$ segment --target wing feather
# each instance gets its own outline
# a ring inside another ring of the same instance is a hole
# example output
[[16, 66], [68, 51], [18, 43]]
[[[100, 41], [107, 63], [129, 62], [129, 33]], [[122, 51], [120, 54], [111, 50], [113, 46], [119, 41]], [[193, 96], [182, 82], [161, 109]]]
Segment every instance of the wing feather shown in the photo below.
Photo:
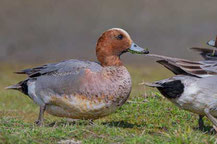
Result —
[[48, 64], [41, 66], [33, 68], [27, 69], [21, 70], [23, 71], [16, 72], [14, 73], [21, 74], [25, 74], [29, 76], [30, 77], [37, 77], [43, 75], [53, 74], [57, 75], [60, 74], [73, 73], [77, 73], [81, 70], [87, 68], [92, 69], [90, 70], [96, 71], [100, 69], [101, 69], [101, 67], [98, 63], [94, 62], [87, 61], [83, 61], [72, 59], [71, 60], [63, 61], [59, 63], [54, 63]]
[[210, 75], [217, 75], [217, 61], [210, 60], [198, 61], [190, 61], [188, 60], [175, 58], [169, 57], [153, 54], [148, 54], [147, 56], [155, 57], [161, 60], [156, 61], [161, 64], [171, 71], [175, 74], [177, 75], [178, 74], [191, 75], [197, 77], [202, 77]]

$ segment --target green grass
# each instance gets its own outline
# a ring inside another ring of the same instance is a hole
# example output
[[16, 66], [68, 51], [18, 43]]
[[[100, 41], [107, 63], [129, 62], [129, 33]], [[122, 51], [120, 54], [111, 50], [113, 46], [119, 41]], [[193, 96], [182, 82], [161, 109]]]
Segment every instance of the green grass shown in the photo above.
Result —
[[[143, 81], [151, 81], [166, 78], [173, 75], [163, 68], [159, 67], [147, 68], [143, 66], [133, 67], [128, 67], [132, 77], [133, 83], [133, 89], [129, 100], [118, 110], [114, 113], [106, 117], [94, 121], [94, 123], [90, 125], [89, 121], [79, 120], [75, 122], [69, 122], [67, 119], [55, 117], [45, 113], [45, 126], [41, 127], [37, 127], [34, 123], [38, 115], [39, 107], [30, 100], [27, 96], [15, 91], [7, 91], [3, 89], [4, 87], [17, 82], [26, 77], [22, 76], [17, 76], [11, 72], [21, 69], [22, 67], [3, 65], [0, 68], [0, 143], [57, 143], [63, 140], [73, 140], [87, 144], [91, 143], [95, 144], [100, 143], [124, 143], [128, 144], [137, 143], [185, 143], [212, 143], [216, 142], [217, 135], [211, 134], [207, 131], [202, 132], [197, 129], [197, 122], [198, 116], [189, 112], [179, 109], [162, 96], [154, 89], [145, 88], [137, 84]], [[210, 122], [205, 117], [205, 125], [212, 126]]]

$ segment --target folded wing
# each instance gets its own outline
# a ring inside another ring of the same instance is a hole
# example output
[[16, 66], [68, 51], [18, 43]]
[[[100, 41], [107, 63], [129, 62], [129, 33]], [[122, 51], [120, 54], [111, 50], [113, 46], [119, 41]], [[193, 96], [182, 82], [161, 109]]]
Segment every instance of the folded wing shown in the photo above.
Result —
[[153, 54], [148, 54], [147, 56], [155, 57], [161, 60], [156, 61], [161, 64], [171, 71], [175, 74], [180, 74], [189, 75], [197, 77], [205, 77], [213, 75], [217, 75], [217, 61], [210, 60], [198, 61], [191, 61], [183, 59], [169, 57]]
[[16, 72], [14, 73], [21, 74], [25, 74], [29, 76], [30, 77], [37, 77], [43, 75], [55, 74], [57, 75], [59, 74], [74, 73], [74, 74], [80, 72], [80, 70], [87, 68], [88, 68], [94, 71], [97, 71], [101, 69], [101, 67], [98, 63], [94, 62], [87, 61], [83, 61], [72, 59], [71, 60], [63, 61], [58, 63], [54, 63], [48, 64], [41, 66], [33, 68], [27, 69], [21, 70], [23, 71]]

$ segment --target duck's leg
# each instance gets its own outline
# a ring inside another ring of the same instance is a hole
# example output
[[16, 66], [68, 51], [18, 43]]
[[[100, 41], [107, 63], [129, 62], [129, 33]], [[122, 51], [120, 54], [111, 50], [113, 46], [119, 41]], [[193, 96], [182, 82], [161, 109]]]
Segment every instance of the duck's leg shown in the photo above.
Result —
[[94, 120], [90, 119], [89, 122], [90, 125], [94, 125]]
[[39, 117], [38, 115], [38, 120], [34, 122], [39, 126], [42, 126], [43, 125], [44, 117], [44, 113], [46, 109], [46, 105], [42, 105], [44, 106], [40, 106]]
[[203, 115], [199, 115], [198, 123], [200, 131], [201, 130], [205, 129], [204, 128], [203, 116], [204, 117]]
[[217, 119], [213, 116], [210, 114], [210, 108], [206, 108], [204, 111], [207, 117], [213, 124], [214, 125], [213, 127], [217, 132]]

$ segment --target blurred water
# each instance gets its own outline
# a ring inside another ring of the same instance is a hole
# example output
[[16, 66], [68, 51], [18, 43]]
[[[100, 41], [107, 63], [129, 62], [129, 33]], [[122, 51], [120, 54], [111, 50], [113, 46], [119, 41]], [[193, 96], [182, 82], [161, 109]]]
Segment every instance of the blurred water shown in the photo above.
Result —
[[[129, 0], [93, 0], [89, 1], [85, 0], [36, 0], [32, 1], [26, 0], [21, 0], [17, 1], [11, 0], [0, 0], [0, 60], [15, 63], [15, 62], [28, 63], [38, 63], [50, 61], [57, 61], [70, 58], [95, 60], [95, 45], [98, 38], [104, 30], [114, 27], [120, 27], [127, 30], [130, 34], [133, 40], [140, 46], [149, 48], [151, 52], [171, 56], [175, 56], [184, 58], [197, 59], [193, 52], [186, 49], [193, 46], [206, 46], [206, 41], [215, 37], [217, 33], [217, 0], [139, 0], [135, 1]], [[128, 54], [122, 57], [126, 63], [138, 62], [143, 63], [146, 59], [141, 56]]]

